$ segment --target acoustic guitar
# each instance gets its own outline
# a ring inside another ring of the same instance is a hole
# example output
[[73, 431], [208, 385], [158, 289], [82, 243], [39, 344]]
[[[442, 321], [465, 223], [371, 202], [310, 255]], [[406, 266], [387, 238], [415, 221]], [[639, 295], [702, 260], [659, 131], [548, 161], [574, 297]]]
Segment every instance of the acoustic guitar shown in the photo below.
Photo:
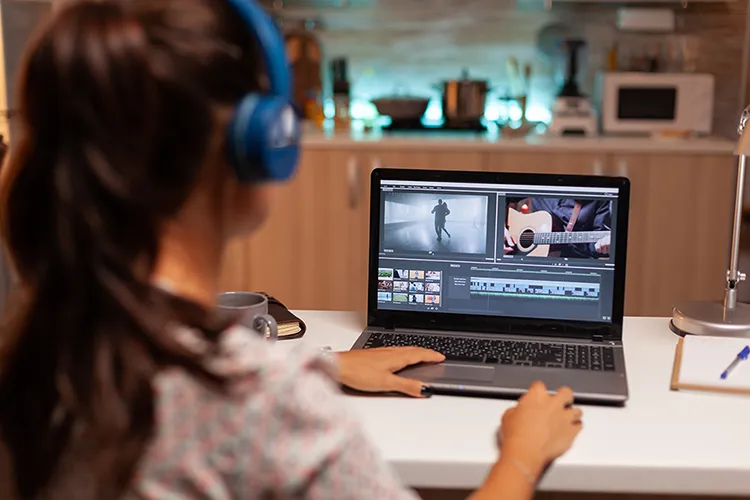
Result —
[[552, 215], [544, 210], [528, 214], [524, 214], [512, 208], [508, 208], [508, 226], [509, 232], [516, 244], [518, 255], [526, 256], [545, 257], [549, 256], [550, 250], [550, 245], [581, 244], [594, 243], [605, 237], [610, 236], [610, 231], [556, 232], [552, 232]]

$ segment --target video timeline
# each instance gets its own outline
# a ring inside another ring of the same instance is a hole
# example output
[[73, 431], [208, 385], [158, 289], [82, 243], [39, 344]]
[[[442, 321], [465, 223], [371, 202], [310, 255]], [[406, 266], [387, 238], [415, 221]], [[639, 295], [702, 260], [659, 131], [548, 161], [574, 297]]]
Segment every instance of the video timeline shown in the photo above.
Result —
[[413, 270], [401, 269], [380, 268], [378, 272], [378, 302], [382, 303], [405, 304], [410, 304], [424, 306], [429, 306], [428, 310], [436, 309], [441, 305], [442, 285], [442, 271]]
[[470, 286], [471, 295], [482, 296], [498, 296], [522, 298], [586, 300], [597, 301], [600, 297], [600, 285], [596, 283], [588, 283], [540, 281], [513, 279], [473, 278], [472, 276]]

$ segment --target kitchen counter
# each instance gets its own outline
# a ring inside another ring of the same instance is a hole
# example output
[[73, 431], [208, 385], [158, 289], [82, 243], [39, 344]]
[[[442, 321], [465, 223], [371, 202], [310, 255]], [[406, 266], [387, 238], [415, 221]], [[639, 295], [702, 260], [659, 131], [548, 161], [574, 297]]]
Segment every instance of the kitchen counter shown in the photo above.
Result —
[[443, 131], [439, 130], [389, 133], [376, 130], [371, 132], [352, 131], [348, 132], [322, 131], [313, 127], [304, 126], [302, 143], [305, 148], [336, 148], [340, 149], [382, 147], [403, 149], [454, 150], [468, 149], [474, 151], [521, 151], [528, 150], [554, 152], [576, 151], [580, 152], [680, 154], [733, 154], [736, 142], [721, 138], [669, 139], [656, 139], [645, 137], [608, 137], [586, 138], [573, 137], [561, 138], [536, 135], [522, 138], [504, 138], [496, 132], [479, 133]]

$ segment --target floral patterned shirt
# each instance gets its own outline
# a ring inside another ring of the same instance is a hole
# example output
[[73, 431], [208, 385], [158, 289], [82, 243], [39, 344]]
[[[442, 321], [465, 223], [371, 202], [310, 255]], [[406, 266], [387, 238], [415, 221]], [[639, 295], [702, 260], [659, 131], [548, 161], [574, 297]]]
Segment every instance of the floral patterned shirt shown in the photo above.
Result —
[[[168, 369], [157, 378], [157, 427], [154, 439], [125, 498], [129, 500], [172, 500], [195, 499], [218, 500], [266, 498], [351, 499], [415, 499], [415, 495], [401, 484], [366, 437], [333, 379], [335, 367], [318, 353], [302, 346], [290, 350], [274, 348], [249, 330], [236, 326], [224, 333], [221, 355], [215, 359], [210, 368], [231, 380], [230, 393], [219, 393], [182, 370]], [[182, 329], [183, 340], [197, 350], [205, 347], [191, 331]]]

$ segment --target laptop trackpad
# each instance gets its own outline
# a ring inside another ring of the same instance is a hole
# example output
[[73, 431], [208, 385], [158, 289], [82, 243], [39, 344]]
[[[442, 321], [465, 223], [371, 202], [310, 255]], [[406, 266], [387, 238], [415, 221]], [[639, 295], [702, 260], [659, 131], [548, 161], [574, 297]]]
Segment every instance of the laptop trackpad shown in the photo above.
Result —
[[491, 382], [494, 378], [495, 368], [484, 366], [463, 365], [457, 364], [439, 364], [435, 365], [422, 365], [407, 369], [400, 373], [401, 375], [427, 382], [434, 381], [440, 379], [446, 379], [469, 382]]

